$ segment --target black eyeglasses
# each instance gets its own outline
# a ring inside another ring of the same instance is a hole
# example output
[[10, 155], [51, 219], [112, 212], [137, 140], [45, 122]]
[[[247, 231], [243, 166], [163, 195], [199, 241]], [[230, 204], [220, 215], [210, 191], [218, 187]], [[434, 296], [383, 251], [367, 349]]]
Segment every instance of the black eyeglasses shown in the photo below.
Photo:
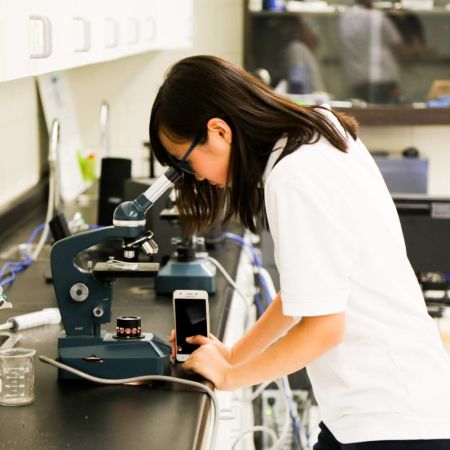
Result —
[[196, 146], [201, 142], [202, 138], [202, 134], [200, 132], [195, 138], [190, 146], [181, 159], [177, 159], [167, 152], [168, 157], [172, 162], [174, 167], [182, 172], [192, 175], [195, 175], [195, 172], [191, 166], [187, 159], [190, 155]]

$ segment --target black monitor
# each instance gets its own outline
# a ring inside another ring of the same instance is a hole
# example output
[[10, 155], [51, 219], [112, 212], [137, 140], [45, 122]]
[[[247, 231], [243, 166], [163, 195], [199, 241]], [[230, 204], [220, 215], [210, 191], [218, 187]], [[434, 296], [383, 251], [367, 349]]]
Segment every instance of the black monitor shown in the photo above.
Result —
[[393, 198], [400, 218], [409, 259], [415, 272], [439, 272], [450, 275], [450, 197], [444, 198], [432, 197], [425, 195], [394, 194]]

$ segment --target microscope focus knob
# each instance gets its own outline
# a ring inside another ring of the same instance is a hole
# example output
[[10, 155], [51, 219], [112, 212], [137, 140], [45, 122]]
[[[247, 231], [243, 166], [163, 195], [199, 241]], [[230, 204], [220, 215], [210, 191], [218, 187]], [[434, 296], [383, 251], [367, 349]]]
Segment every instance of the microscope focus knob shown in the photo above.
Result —
[[81, 283], [75, 283], [70, 289], [70, 295], [73, 300], [77, 302], [81, 302], [85, 301], [88, 297], [89, 293], [89, 289], [88, 288], [85, 284]]
[[98, 306], [94, 308], [92, 312], [95, 317], [98, 318], [102, 317], [104, 314], [104, 308], [102, 306]]

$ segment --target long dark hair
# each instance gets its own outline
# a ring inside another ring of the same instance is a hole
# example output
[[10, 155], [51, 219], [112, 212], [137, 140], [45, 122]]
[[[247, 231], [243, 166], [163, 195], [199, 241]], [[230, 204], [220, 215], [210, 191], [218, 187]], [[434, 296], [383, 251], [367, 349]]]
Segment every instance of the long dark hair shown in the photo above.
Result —
[[[159, 132], [162, 128], [167, 135], [182, 142], [191, 141], [200, 134], [202, 144], [207, 140], [207, 122], [214, 117], [221, 117], [232, 129], [232, 144], [228, 177], [228, 188], [220, 189], [209, 184], [206, 180], [200, 182], [192, 175], [185, 174], [176, 184], [178, 208], [183, 219], [186, 232], [205, 230], [217, 217], [223, 217], [224, 222], [235, 216], [239, 217], [243, 225], [252, 231], [256, 231], [256, 219], [264, 210], [263, 174], [267, 161], [275, 143], [283, 136], [287, 136], [287, 143], [279, 159], [291, 153], [303, 144], [315, 142], [322, 136], [343, 153], [347, 150], [346, 139], [320, 111], [320, 107], [303, 107], [276, 93], [246, 71], [231, 63], [213, 56], [193, 56], [181, 60], [169, 70], [153, 104], [149, 126], [151, 147], [158, 161], [165, 166], [173, 164], [159, 138]], [[355, 140], [357, 126], [353, 119], [344, 115], [334, 113], [343, 127]]]

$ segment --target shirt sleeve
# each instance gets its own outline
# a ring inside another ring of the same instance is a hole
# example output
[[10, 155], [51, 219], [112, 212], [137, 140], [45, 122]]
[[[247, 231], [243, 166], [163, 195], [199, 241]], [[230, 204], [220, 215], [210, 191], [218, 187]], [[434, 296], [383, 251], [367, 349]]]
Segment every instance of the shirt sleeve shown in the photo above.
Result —
[[338, 313], [346, 310], [349, 294], [349, 276], [357, 255], [357, 240], [336, 213], [339, 209], [334, 194], [321, 191], [321, 187], [313, 183], [285, 181], [278, 178], [276, 183], [272, 183], [266, 186], [266, 207], [268, 220], [274, 243], [275, 261], [279, 272], [283, 313], [288, 316], [312, 316]]

